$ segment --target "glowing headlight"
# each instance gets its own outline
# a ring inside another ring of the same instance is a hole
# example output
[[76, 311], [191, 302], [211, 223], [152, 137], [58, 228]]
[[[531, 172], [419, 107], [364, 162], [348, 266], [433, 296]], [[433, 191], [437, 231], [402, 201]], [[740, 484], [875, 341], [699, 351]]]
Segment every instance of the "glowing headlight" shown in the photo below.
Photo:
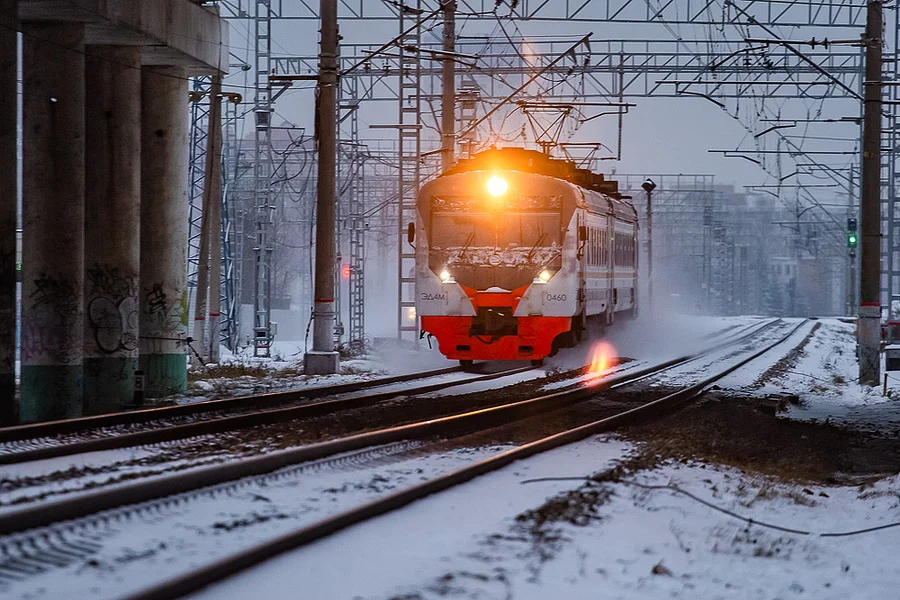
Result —
[[547, 283], [552, 278], [553, 274], [553, 273], [548, 270], [542, 270], [539, 274], [539, 278], [542, 282]]
[[448, 270], [444, 269], [445, 270], [442, 270], [439, 276], [442, 282], [446, 283], [447, 282], [451, 279], [452, 275], [451, 274]]
[[487, 190], [489, 194], [496, 197], [505, 194], [508, 189], [508, 182], [499, 176], [492, 176], [487, 183]]

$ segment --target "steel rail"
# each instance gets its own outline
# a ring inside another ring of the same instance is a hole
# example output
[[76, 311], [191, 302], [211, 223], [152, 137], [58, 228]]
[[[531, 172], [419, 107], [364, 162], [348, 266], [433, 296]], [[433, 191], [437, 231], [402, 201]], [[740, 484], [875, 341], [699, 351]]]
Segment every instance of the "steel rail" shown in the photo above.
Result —
[[115, 508], [154, 500], [248, 477], [264, 475], [289, 466], [363, 448], [400, 441], [489, 427], [532, 416], [589, 399], [601, 390], [640, 380], [722, 348], [740, 343], [774, 325], [779, 320], [772, 320], [741, 336], [718, 344], [694, 355], [680, 357], [638, 370], [600, 380], [596, 385], [565, 390], [534, 398], [405, 425], [369, 432], [284, 450], [229, 463], [199, 468], [162, 476], [131, 484], [102, 489], [51, 502], [42, 502], [14, 511], [0, 513], [0, 533], [14, 533], [86, 516]]
[[213, 418], [192, 423], [164, 426], [148, 430], [54, 445], [28, 450], [0, 454], [0, 465], [18, 464], [51, 458], [104, 450], [136, 447], [204, 435], [208, 435], [296, 419], [318, 417], [340, 411], [367, 407], [401, 396], [422, 394], [477, 382], [488, 381], [533, 370], [534, 366], [526, 366], [456, 381], [442, 382], [394, 391], [387, 391], [349, 398], [329, 400], [289, 407], [265, 409], [246, 414]]
[[313, 387], [199, 402], [182, 405], [157, 407], [92, 416], [0, 428], [0, 443], [76, 433], [90, 429], [133, 424], [150, 421], [217, 411], [252, 409], [261, 406], [274, 405], [338, 394], [352, 392], [370, 388], [462, 371], [461, 367], [455, 366], [446, 368], [336, 385]]
[[[476, 382], [491, 380], [528, 371], [536, 367], [525, 367], [482, 375], [474, 374], [472, 378], [409, 389], [398, 392], [384, 392], [372, 394], [363, 397], [306, 404], [301, 406], [277, 408], [287, 402], [286, 395], [303, 397], [308, 399], [327, 394], [345, 393], [400, 382], [426, 378], [461, 371], [459, 367], [443, 369], [361, 382], [311, 388], [315, 395], [306, 394], [301, 390], [235, 398], [212, 402], [225, 403], [237, 401], [247, 410], [254, 404], [261, 404], [264, 408], [252, 414], [209, 418], [201, 421], [179, 425], [165, 425], [150, 430], [113, 435], [66, 443], [52, 444], [40, 448], [0, 453], [0, 465], [10, 465], [89, 452], [140, 446], [239, 429], [299, 418], [314, 418], [333, 412], [370, 406], [401, 395], [421, 394]], [[170, 410], [182, 407], [168, 407], [154, 410]], [[127, 412], [109, 416], [128, 416]], [[52, 423], [35, 425], [38, 429]], [[272, 405], [276, 408], [265, 408]]]
[[698, 383], [644, 405], [515, 448], [444, 475], [292, 531], [152, 587], [128, 596], [129, 600], [167, 600], [181, 597], [223, 580], [273, 557], [323, 538], [353, 525], [395, 510], [425, 497], [469, 481], [481, 475], [495, 471], [516, 461], [643, 419], [650, 419], [670, 411], [699, 396], [712, 384], [786, 341], [809, 320], [804, 320], [792, 328], [786, 335], [733, 365], [710, 376]]

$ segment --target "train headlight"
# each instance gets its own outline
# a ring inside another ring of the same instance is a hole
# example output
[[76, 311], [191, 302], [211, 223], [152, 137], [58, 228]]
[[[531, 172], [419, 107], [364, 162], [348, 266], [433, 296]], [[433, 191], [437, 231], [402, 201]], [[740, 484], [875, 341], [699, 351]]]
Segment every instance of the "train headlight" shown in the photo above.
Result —
[[500, 196], [506, 193], [508, 189], [508, 184], [506, 180], [498, 176], [492, 176], [487, 182], [487, 190], [490, 195], [496, 197]]
[[542, 270], [539, 274], [538, 277], [543, 283], [547, 283], [552, 278], [553, 274], [551, 271], [544, 269], [546, 270]]
[[446, 269], [445, 269], [443, 270], [442, 270], [439, 276], [440, 280], [444, 283], [445, 283], [449, 282], [452, 278], [452, 276], [450, 272]]

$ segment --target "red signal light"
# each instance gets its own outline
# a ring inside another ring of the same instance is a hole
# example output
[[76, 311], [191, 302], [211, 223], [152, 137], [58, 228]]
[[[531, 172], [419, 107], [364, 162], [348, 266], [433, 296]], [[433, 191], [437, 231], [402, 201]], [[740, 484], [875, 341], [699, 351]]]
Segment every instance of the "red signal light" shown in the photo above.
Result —
[[351, 270], [349, 265], [344, 265], [341, 270], [343, 278], [349, 278], [351, 273]]

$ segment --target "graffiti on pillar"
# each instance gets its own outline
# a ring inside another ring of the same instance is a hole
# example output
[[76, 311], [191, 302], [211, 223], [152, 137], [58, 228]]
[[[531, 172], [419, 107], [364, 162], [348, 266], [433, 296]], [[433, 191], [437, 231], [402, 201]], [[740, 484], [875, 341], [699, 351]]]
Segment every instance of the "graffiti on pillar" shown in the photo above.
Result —
[[79, 362], [82, 354], [83, 338], [79, 335], [81, 320], [78, 314], [61, 314], [44, 311], [26, 311], [21, 322], [21, 359], [24, 364], [67, 364]]
[[148, 314], [158, 316], [161, 314], [164, 315], [167, 311], [167, 298], [161, 284], [157, 283], [146, 290], [146, 299]]
[[30, 295], [32, 302], [31, 309], [46, 307], [56, 314], [77, 314], [78, 310], [79, 298], [75, 286], [71, 280], [55, 278], [45, 274], [34, 280], [34, 289]]
[[117, 267], [111, 267], [107, 265], [95, 265], [86, 270], [86, 279], [91, 288], [88, 292], [90, 296], [107, 296], [114, 299], [119, 299], [130, 296], [135, 297], [137, 292], [136, 277], [132, 275], [123, 275]]
[[122, 274], [118, 268], [105, 265], [95, 265], [85, 271], [88, 285], [87, 319], [94, 336], [94, 340], [98, 349], [103, 353], [131, 352], [137, 349], [138, 316], [137, 309], [137, 285], [135, 276]]
[[92, 299], [88, 308], [88, 317], [94, 331], [95, 340], [99, 349], [105, 352], [111, 353], [121, 350], [132, 351], [137, 348], [137, 303], [133, 297], [126, 297], [117, 304], [105, 296]]
[[67, 364], [77, 362], [79, 355], [76, 342], [71, 330], [75, 322], [69, 322], [69, 319], [57, 318], [50, 321], [46, 320], [41, 313], [32, 313], [27, 315], [22, 319], [21, 358], [23, 363], [28, 364], [48, 363], [53, 364]]
[[150, 336], [161, 334], [179, 339], [187, 332], [188, 302], [186, 290], [182, 295], [180, 299], [172, 300], [165, 292], [162, 284], [157, 283], [144, 288], [144, 310], [156, 333], [150, 333]]
[[21, 353], [23, 363], [31, 363], [68, 364], [80, 361], [83, 343], [82, 330], [81, 296], [78, 288], [72, 280], [51, 276], [44, 273], [25, 286], [30, 289], [27, 302], [23, 302]]

